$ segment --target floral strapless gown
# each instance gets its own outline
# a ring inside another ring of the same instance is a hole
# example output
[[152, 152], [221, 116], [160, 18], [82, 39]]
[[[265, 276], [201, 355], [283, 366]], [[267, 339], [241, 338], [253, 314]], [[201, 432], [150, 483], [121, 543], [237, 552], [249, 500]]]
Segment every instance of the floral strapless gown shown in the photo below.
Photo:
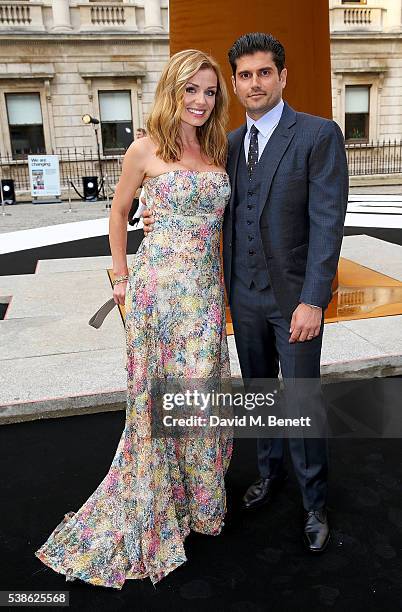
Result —
[[225, 173], [174, 170], [150, 179], [145, 184], [148, 205], [155, 215], [154, 231], [144, 239], [130, 266], [126, 297], [126, 324], [128, 392], [125, 427], [109, 471], [96, 490], [77, 512], [68, 512], [35, 555], [44, 563], [70, 580], [77, 578], [92, 584], [121, 589], [126, 579], [150, 578], [154, 584], [186, 561], [184, 540], [191, 530], [216, 536], [222, 529], [226, 508], [224, 477], [232, 453], [232, 439], [221, 431], [213, 437], [165, 438], [151, 436], [149, 382], [153, 377], [226, 378], [230, 376], [228, 351], [226, 337], [223, 280], [219, 252], [220, 234], [224, 210], [230, 195], [229, 179]]

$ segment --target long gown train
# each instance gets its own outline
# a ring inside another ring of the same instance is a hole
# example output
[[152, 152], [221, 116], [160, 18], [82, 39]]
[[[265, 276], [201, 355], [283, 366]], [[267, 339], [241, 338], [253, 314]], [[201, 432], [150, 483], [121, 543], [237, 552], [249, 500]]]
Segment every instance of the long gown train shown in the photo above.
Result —
[[223, 215], [230, 193], [229, 178], [225, 173], [176, 170], [149, 179], [145, 184], [148, 205], [155, 215], [154, 231], [144, 239], [130, 266], [126, 296], [127, 406], [125, 426], [109, 471], [98, 487], [78, 511], [69, 511], [35, 554], [44, 563], [70, 580], [77, 578], [92, 584], [121, 589], [126, 579], [149, 577], [155, 583], [186, 561], [183, 542], [190, 530], [213, 535], [219, 534], [223, 525], [226, 508], [224, 477], [232, 453], [232, 441], [227, 432], [217, 429], [216, 436], [183, 438], [151, 436], [150, 384], [153, 378], [184, 378], [189, 379], [228, 378], [230, 374], [226, 334], [223, 284], [219, 253], [219, 242]]

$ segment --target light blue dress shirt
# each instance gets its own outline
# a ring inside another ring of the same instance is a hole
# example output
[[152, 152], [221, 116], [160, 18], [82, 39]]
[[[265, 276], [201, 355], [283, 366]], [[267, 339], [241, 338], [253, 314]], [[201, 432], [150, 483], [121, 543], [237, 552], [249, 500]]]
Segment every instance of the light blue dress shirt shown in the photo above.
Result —
[[279, 103], [259, 119], [257, 121], [253, 120], [246, 114], [247, 127], [247, 131], [245, 135], [244, 142], [245, 158], [247, 162], [250, 139], [250, 130], [253, 124], [259, 130], [258, 137], [258, 142], [259, 156], [259, 160], [267, 143], [274, 130], [278, 124], [282, 114], [284, 106], [282, 98]]

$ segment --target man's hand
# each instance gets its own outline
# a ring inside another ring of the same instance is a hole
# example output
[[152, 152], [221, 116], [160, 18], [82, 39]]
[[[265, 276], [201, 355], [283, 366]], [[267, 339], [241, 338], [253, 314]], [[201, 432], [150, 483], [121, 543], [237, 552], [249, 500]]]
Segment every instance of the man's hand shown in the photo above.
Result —
[[289, 343], [302, 342], [312, 339], [319, 335], [321, 326], [322, 316], [322, 308], [318, 308], [302, 303], [300, 303], [293, 313], [290, 328], [290, 334]]
[[[153, 231], [153, 227], [155, 219], [151, 212], [147, 209], [145, 209], [141, 214], [143, 221], [144, 228], [143, 229], [145, 235]], [[146, 205], [146, 201], [144, 197], [141, 198], [141, 203], [145, 205]]]

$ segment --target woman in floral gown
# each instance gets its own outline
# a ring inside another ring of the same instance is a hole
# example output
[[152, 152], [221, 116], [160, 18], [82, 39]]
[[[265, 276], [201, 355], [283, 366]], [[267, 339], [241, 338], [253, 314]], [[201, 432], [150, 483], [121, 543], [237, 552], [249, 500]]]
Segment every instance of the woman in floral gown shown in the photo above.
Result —
[[[80, 579], [92, 584], [121, 589], [126, 579], [149, 577], [155, 583], [186, 561], [184, 541], [190, 530], [217, 536], [222, 530], [226, 508], [224, 477], [231, 457], [232, 440], [219, 428], [214, 435], [182, 438], [153, 436], [151, 430], [151, 383], [153, 379], [221, 379], [230, 375], [226, 337], [223, 283], [219, 252], [220, 234], [224, 210], [230, 195], [229, 179], [225, 171], [226, 143], [227, 92], [220, 68], [213, 59], [200, 51], [188, 50], [175, 54], [167, 64], [157, 88], [154, 105], [148, 121], [148, 137], [135, 141], [126, 153], [110, 216], [110, 241], [114, 273], [118, 280], [113, 291], [115, 301], [126, 306], [127, 375], [128, 381], [126, 424], [109, 471], [96, 490], [77, 512], [68, 512], [36, 554], [41, 561], [70, 580]], [[129, 269], [126, 255], [128, 215], [135, 192], [142, 183], [145, 187], [147, 203], [155, 218], [154, 231], [145, 237]]]

